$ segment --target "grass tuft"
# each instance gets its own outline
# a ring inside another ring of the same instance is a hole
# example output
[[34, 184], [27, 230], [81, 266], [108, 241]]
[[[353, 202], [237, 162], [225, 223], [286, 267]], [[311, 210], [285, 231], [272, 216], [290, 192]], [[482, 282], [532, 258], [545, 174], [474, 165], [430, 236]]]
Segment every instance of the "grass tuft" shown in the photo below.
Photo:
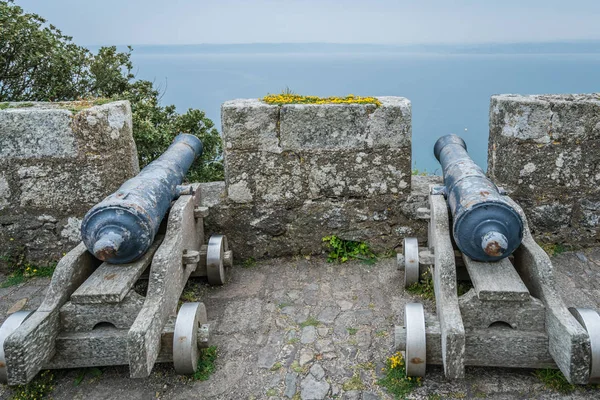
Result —
[[244, 261], [242, 265], [243, 268], [252, 268], [256, 266], [257, 264], [256, 260], [252, 257], [250, 257], [245, 260]]
[[54, 375], [50, 370], [45, 370], [33, 379], [32, 381], [25, 385], [15, 386], [11, 399], [16, 400], [37, 400], [39, 399], [48, 398], [54, 389]]
[[358, 329], [354, 328], [346, 328], [348, 332], [349, 335], [356, 335], [356, 334], [358, 331]]
[[55, 270], [56, 264], [50, 264], [46, 266], [35, 266], [28, 263], [25, 263], [18, 269], [9, 275], [4, 281], [0, 283], [0, 288], [4, 288], [14, 286], [22, 283], [26, 281], [35, 277], [51, 277]]
[[377, 259], [375, 254], [366, 243], [341, 239], [338, 236], [333, 235], [322, 238], [322, 241], [325, 242], [330, 252], [327, 259], [328, 262], [334, 262], [343, 263], [349, 260], [355, 259], [359, 259], [369, 264], [373, 264]]
[[298, 325], [302, 328], [309, 326], [318, 326], [320, 323], [320, 321], [311, 316], [309, 316], [306, 321], [303, 322]]
[[84, 380], [87, 375], [89, 375], [91, 379], [97, 378], [97, 377], [101, 376], [103, 372], [98, 368], [95, 367], [91, 368], [83, 368], [79, 371], [77, 376], [74, 381], [74, 386], [79, 386]]
[[435, 302], [435, 298], [434, 285], [430, 270], [428, 268], [421, 277], [421, 281], [414, 283], [406, 288], [407, 292]]
[[560, 370], [547, 368], [548, 369], [541, 369], [534, 371], [534, 375], [548, 388], [557, 391], [561, 393], [569, 393], [575, 390], [576, 386], [569, 383]]
[[211, 346], [201, 350], [200, 357], [198, 361], [198, 367], [196, 371], [191, 378], [194, 380], [205, 381], [209, 379], [209, 378], [215, 370], [215, 361], [217, 357], [218, 353], [216, 346]]
[[556, 243], [541, 243], [540, 246], [550, 257], [561, 254], [569, 250], [567, 247], [562, 244]]
[[365, 386], [361, 379], [359, 373], [355, 372], [352, 378], [351, 378], [345, 382], [344, 382], [342, 386], [344, 391], [349, 391], [356, 390], [356, 391], [365, 389]]

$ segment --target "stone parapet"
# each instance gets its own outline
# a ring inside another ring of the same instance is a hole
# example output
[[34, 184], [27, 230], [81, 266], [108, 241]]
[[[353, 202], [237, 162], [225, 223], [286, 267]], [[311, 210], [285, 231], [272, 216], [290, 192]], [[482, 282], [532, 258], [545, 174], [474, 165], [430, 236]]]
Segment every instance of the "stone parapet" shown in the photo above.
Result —
[[503, 186], [523, 208], [528, 218], [534, 235], [540, 240], [557, 243], [581, 245], [597, 244], [600, 240], [600, 93], [579, 95], [537, 95], [533, 96], [499, 95], [492, 97], [490, 107], [490, 134], [488, 150], [488, 174], [499, 185]]
[[29, 261], [42, 263], [57, 259], [80, 241], [79, 230], [81, 219], [87, 210], [139, 171], [136, 149], [132, 134], [132, 117], [129, 102], [120, 101], [81, 109], [83, 103], [8, 103], [0, 112], [0, 254], [5, 259], [24, 252]]

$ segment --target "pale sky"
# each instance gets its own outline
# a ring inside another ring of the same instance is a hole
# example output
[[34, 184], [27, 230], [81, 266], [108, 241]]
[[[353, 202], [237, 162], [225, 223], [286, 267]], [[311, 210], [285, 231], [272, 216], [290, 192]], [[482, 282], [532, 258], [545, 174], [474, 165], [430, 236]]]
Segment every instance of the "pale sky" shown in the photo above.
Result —
[[600, 39], [600, 0], [336, 0], [55, 0], [16, 0], [25, 10], [42, 15], [81, 45], [240, 43], [322, 42], [339, 43], [370, 43], [393, 44], [519, 42], [586, 40]]

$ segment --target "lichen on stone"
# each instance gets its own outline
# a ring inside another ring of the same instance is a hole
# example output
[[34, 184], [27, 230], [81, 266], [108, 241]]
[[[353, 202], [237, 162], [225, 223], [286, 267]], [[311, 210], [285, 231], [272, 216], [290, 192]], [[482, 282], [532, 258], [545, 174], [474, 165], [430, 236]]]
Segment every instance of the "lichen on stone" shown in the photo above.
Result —
[[277, 94], [269, 94], [261, 99], [268, 104], [278, 105], [291, 104], [372, 104], [378, 107], [381, 106], [381, 102], [375, 97], [369, 97], [357, 96], [350, 94], [344, 97], [337, 97], [333, 96], [327, 97], [307, 96], [291, 93], [284, 93]]

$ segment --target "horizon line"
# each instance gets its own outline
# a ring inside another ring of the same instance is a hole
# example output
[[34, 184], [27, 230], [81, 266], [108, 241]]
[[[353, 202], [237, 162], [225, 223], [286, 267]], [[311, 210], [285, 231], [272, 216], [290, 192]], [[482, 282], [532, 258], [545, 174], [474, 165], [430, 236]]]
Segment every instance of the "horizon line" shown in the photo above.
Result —
[[407, 46], [473, 46], [496, 45], [532, 45], [555, 44], [573, 44], [596, 43], [600, 44], [600, 38], [595, 39], [572, 39], [539, 41], [517, 41], [495, 42], [444, 42], [398, 43], [367, 43], [345, 42], [243, 42], [221, 43], [146, 43], [124, 44], [84, 44], [81, 46], [176, 46], [241, 46], [264, 45], [342, 45], [365, 46], [392, 46], [396, 47]]

